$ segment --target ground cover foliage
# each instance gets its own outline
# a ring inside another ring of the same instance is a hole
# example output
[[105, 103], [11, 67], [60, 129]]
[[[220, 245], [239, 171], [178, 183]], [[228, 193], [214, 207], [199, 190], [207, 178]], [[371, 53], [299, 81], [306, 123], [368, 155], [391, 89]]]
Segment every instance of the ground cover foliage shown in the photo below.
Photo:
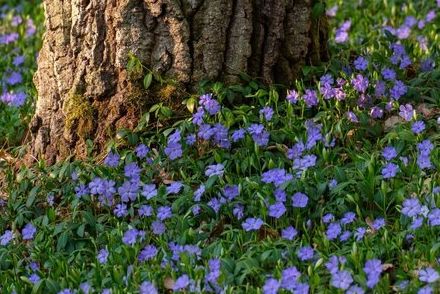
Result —
[[[170, 109], [162, 104], [153, 106], [142, 118], [134, 132], [120, 130], [117, 137], [108, 143], [108, 155], [83, 161], [64, 161], [48, 168], [42, 161], [32, 167], [15, 170], [2, 164], [5, 180], [0, 208], [0, 288], [2, 293], [211, 293], [433, 293], [439, 289], [440, 163], [440, 119], [439, 21], [438, 16], [440, 4], [434, 1], [329, 1], [326, 10], [333, 28], [331, 39], [332, 60], [327, 65], [303, 68], [304, 77], [287, 89], [280, 86], [266, 87], [249, 78], [243, 85], [227, 86], [212, 82], [201, 85], [199, 95], [187, 98], [188, 118], [170, 124]], [[2, 60], [1, 132], [3, 143], [14, 147], [17, 128], [23, 130], [34, 103], [31, 82], [34, 59], [39, 42], [31, 21], [41, 25], [41, 11], [28, 3], [17, 7], [12, 1], [1, 9], [0, 49], [6, 58]], [[237, 98], [246, 103], [233, 106]], [[146, 79], [148, 88], [152, 79], [150, 74]], [[158, 127], [158, 120], [168, 127]]]

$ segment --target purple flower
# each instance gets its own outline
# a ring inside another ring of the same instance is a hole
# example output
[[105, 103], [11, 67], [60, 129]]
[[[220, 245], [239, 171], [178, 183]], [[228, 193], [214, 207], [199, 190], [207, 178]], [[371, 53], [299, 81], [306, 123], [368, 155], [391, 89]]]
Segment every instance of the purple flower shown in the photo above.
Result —
[[11, 230], [6, 230], [3, 235], [0, 236], [0, 245], [5, 246], [12, 240], [14, 236]]
[[345, 231], [340, 235], [339, 239], [341, 242], [345, 242], [346, 241], [350, 238], [351, 234], [351, 232], [349, 231]]
[[127, 206], [124, 204], [118, 204], [113, 211], [114, 215], [119, 218], [124, 217], [128, 214]]
[[413, 132], [413, 133], [418, 134], [422, 133], [424, 131], [425, 127], [425, 123], [422, 121], [417, 121], [413, 123], [411, 128]]
[[373, 118], [378, 119], [382, 118], [384, 113], [383, 109], [377, 106], [375, 106], [371, 108], [370, 112], [370, 116]]
[[317, 105], [318, 103], [318, 99], [316, 91], [309, 89], [307, 89], [304, 94], [303, 98], [306, 104], [309, 108]]
[[392, 146], [388, 146], [384, 148], [382, 152], [383, 157], [388, 161], [392, 160], [394, 158], [397, 156], [397, 153], [396, 149]]
[[431, 210], [431, 211], [428, 215], [429, 225], [432, 226], [440, 226], [440, 210], [439, 208], [435, 208]]
[[281, 287], [287, 290], [291, 290], [292, 291], [297, 286], [297, 282], [301, 274], [294, 265], [291, 267], [287, 268], [282, 271], [281, 283]]
[[121, 196], [121, 200], [124, 202], [127, 202], [136, 200], [139, 190], [139, 182], [137, 180], [125, 181], [122, 186], [118, 188], [118, 192]]
[[399, 108], [400, 111], [399, 114], [404, 120], [409, 121], [413, 118], [414, 112], [414, 110], [411, 104], [404, 104], [406, 105], [401, 105]]
[[375, 89], [375, 96], [377, 97], [381, 97], [385, 95], [386, 89], [386, 85], [384, 81], [379, 80], [376, 82]]
[[150, 150], [146, 145], [142, 144], [141, 144], [137, 146], [135, 150], [136, 154], [137, 157], [143, 159], [141, 158], [145, 158]]
[[147, 281], [145, 281], [140, 285], [139, 292], [141, 294], [158, 294], [158, 292], [157, 290], [153, 284]]
[[298, 233], [296, 229], [292, 226], [290, 226], [282, 230], [282, 238], [288, 240], [292, 240], [296, 237]]
[[167, 186], [166, 191], [167, 194], [175, 194], [179, 193], [183, 186], [182, 182], [176, 181]]
[[440, 277], [437, 271], [430, 267], [427, 267], [427, 268], [420, 270], [418, 274], [419, 276], [419, 280], [423, 282], [432, 283], [438, 280]]
[[217, 213], [218, 213], [220, 209], [222, 204], [218, 198], [214, 197], [215, 198], [211, 198], [207, 204]]
[[4, 103], [14, 107], [18, 107], [23, 106], [26, 100], [26, 94], [23, 92], [16, 92], [18, 93], [10, 92], [4, 92], [0, 97], [0, 101], [4, 102]]
[[363, 93], [367, 90], [369, 83], [369, 79], [360, 74], [357, 74], [355, 78], [352, 79], [352, 84], [353, 86], [358, 92]]
[[358, 119], [357, 117], [353, 112], [349, 111], [345, 114], [347, 114], [348, 119], [352, 122], [356, 123], [360, 121]]
[[81, 283], [79, 287], [81, 290], [83, 294], [89, 294], [92, 290], [92, 289], [89, 283], [87, 282], [83, 282], [85, 283]]
[[157, 211], [157, 218], [162, 221], [164, 220], [172, 217], [172, 211], [170, 206], [160, 206]]
[[148, 200], [156, 196], [157, 196], [157, 190], [155, 184], [145, 184], [144, 186], [143, 184], [143, 189], [141, 193], [141, 195], [145, 197]]
[[329, 225], [327, 229], [326, 234], [328, 240], [333, 240], [337, 238], [341, 233], [342, 230], [340, 224], [336, 222], [334, 222]]
[[390, 90], [390, 95], [394, 100], [398, 100], [401, 97], [407, 93], [407, 87], [402, 81], [396, 80], [394, 85]]
[[346, 21], [336, 30], [335, 39], [335, 43], [339, 44], [340, 43], [345, 43], [348, 39], [348, 32], [351, 26], [351, 21], [349, 20], [347, 21]]
[[29, 240], [33, 239], [35, 234], [37, 230], [35, 226], [31, 223], [29, 223], [23, 228], [22, 233], [23, 240]]
[[424, 218], [422, 217], [415, 217], [417, 218], [413, 218], [412, 222], [409, 228], [413, 230], [415, 230], [419, 228], [423, 225]]
[[428, 286], [426, 286], [424, 287], [419, 289], [417, 293], [418, 294], [432, 294], [433, 292], [433, 291], [432, 287]]
[[320, 91], [323, 96], [325, 100], [331, 99], [335, 97], [335, 91], [333, 87], [329, 84], [324, 84], [320, 87]]
[[20, 56], [16, 56], [13, 60], [13, 65], [17, 67], [23, 64], [25, 60], [25, 57], [22, 55], [18, 55]]
[[343, 271], [338, 271], [333, 274], [332, 275], [331, 281], [331, 285], [336, 288], [345, 290], [349, 288], [353, 281], [353, 279], [351, 275], [348, 271], [342, 270]]
[[139, 208], [138, 213], [138, 215], [141, 217], [147, 217], [153, 215], [153, 210], [151, 206], [147, 205], [143, 205]]
[[62, 290], [57, 293], [58, 294], [71, 294], [75, 293], [70, 289], [66, 288]]
[[399, 167], [395, 164], [393, 163], [388, 163], [382, 170], [382, 175], [384, 179], [387, 179], [395, 177], [398, 171], [399, 171]]
[[217, 100], [216, 100], [212, 98], [212, 94], [205, 94], [200, 97], [200, 103], [211, 116], [214, 115], [219, 112], [221, 107]]
[[262, 108], [259, 113], [264, 116], [264, 117], [266, 121], [270, 121], [272, 119], [274, 112], [274, 111], [271, 107], [267, 106], [263, 108]]
[[190, 283], [190, 279], [189, 279], [188, 275], [185, 274], [181, 276], [175, 281], [173, 288], [173, 291], [178, 291], [184, 289], [188, 287]]
[[242, 224], [243, 229], [246, 231], [259, 230], [262, 225], [263, 225], [263, 221], [259, 218], [247, 218]]
[[425, 155], [429, 155], [431, 151], [432, 151], [434, 147], [430, 140], [426, 139], [427, 140], [424, 140], [418, 144], [417, 143], [417, 148], [420, 154]]
[[259, 124], [253, 124], [249, 126], [248, 131], [251, 135], [255, 143], [259, 146], [265, 146], [268, 144], [269, 140], [269, 133], [265, 130], [263, 125]]
[[354, 66], [357, 70], [362, 71], [366, 70], [368, 66], [368, 62], [367, 59], [362, 56], [358, 56], [354, 61]]
[[206, 190], [205, 186], [203, 184], [201, 185], [200, 185], [198, 189], [194, 192], [194, 196], [193, 198], [195, 202], [200, 202], [202, 196]]
[[375, 230], [378, 230], [385, 226], [385, 222], [384, 218], [378, 218], [374, 220], [372, 226]]
[[354, 235], [357, 242], [358, 240], [358, 242], [364, 238], [366, 232], [366, 228], [362, 227], [360, 227], [356, 229]]
[[153, 234], [157, 235], [161, 235], [165, 232], [166, 228], [164, 224], [161, 221], [157, 220], [151, 224], [151, 226]]
[[233, 210], [233, 214], [236, 218], [240, 220], [242, 217], [243, 219], [244, 213], [244, 207], [242, 205], [238, 204], [234, 206]]
[[232, 141], [235, 142], [236, 142], [244, 138], [245, 136], [245, 130], [243, 129], [237, 129], [239, 130], [235, 130], [232, 135]]
[[350, 287], [345, 293], [346, 294], [364, 294], [365, 292], [362, 288], [356, 285], [354, 285]]
[[32, 274], [28, 277], [28, 278], [31, 283], [34, 284], [38, 283], [41, 279], [38, 274], [34, 273]]
[[329, 213], [325, 214], [322, 218], [323, 223], [328, 223], [332, 221], [333, 219], [334, 221], [334, 215], [332, 213]]
[[417, 216], [421, 211], [421, 205], [418, 199], [414, 198], [408, 198], [410, 199], [405, 199], [403, 202], [403, 206], [401, 212], [404, 215], [411, 217]]
[[279, 218], [286, 212], [286, 208], [282, 202], [277, 202], [269, 207], [269, 216], [273, 217], [278, 219]]
[[356, 217], [355, 213], [351, 212], [346, 212], [341, 220], [341, 224], [345, 224], [344, 225], [352, 223], [356, 218]]
[[124, 174], [127, 178], [132, 179], [137, 179], [140, 177], [141, 169], [135, 162], [131, 162], [133, 163], [128, 163], [124, 168]]
[[110, 152], [106, 157], [104, 161], [104, 164], [110, 167], [117, 167], [119, 164], [120, 156], [116, 153]]
[[295, 207], [303, 208], [307, 206], [308, 200], [308, 198], [306, 194], [300, 192], [296, 192], [292, 197], [292, 206]]
[[381, 73], [384, 79], [390, 81], [394, 81], [396, 78], [396, 73], [393, 69], [389, 68], [384, 68]]
[[205, 174], [207, 177], [216, 176], [222, 176], [224, 172], [224, 168], [223, 164], [214, 164], [216, 165], [211, 165], [207, 166], [206, 171], [205, 169]]
[[297, 91], [293, 90], [288, 90], [286, 98], [289, 102], [289, 103], [296, 104], [298, 101], [299, 97], [299, 93]]
[[180, 143], [169, 143], [166, 147], [164, 151], [167, 156], [168, 156], [170, 160], [174, 160], [181, 157], [183, 153], [182, 146]]
[[382, 264], [380, 260], [376, 259], [372, 259], [365, 262], [364, 271], [366, 273], [367, 277], [367, 283], [366, 283], [368, 288], [374, 288], [374, 286], [379, 282], [381, 271], [382, 273]]
[[14, 72], [16, 71], [12, 72], [11, 73], [10, 75], [6, 77], [6, 83], [10, 85], [15, 85], [21, 83], [23, 80], [22, 75], [18, 72]]
[[304, 261], [312, 259], [314, 255], [314, 249], [309, 246], [304, 246], [299, 249], [297, 253], [298, 258], [302, 261]]
[[106, 264], [108, 259], [109, 253], [107, 249], [102, 249], [98, 252], [97, 259], [98, 260], [100, 264]]
[[290, 160], [298, 158], [302, 155], [306, 148], [303, 142], [299, 142], [295, 144], [294, 143], [293, 147], [288, 149], [287, 152], [287, 158], [292, 159]]
[[223, 195], [230, 201], [231, 201], [236, 198], [239, 194], [239, 186], [237, 185], [226, 185], [223, 189]]
[[139, 234], [139, 231], [136, 229], [128, 229], [124, 234], [122, 240], [124, 244], [128, 245], [132, 245], [136, 243], [136, 240]]
[[332, 85], [334, 83], [334, 79], [331, 74], [327, 74], [323, 75], [320, 79], [320, 84], [323, 85]]
[[144, 248], [140, 253], [138, 257], [138, 260], [142, 262], [142, 261], [146, 261], [152, 259], [156, 256], [158, 252], [157, 248], [153, 245], [148, 245], [144, 247]]
[[270, 279], [267, 279], [262, 289], [263, 293], [264, 294], [277, 294], [280, 287], [280, 282], [277, 280], [273, 278], [268, 278]]
[[337, 180], [335, 179], [331, 179], [328, 183], [329, 190], [330, 189], [334, 189], [338, 184]]
[[428, 72], [433, 70], [435, 66], [435, 61], [433, 59], [429, 58], [425, 59], [420, 62], [420, 70], [423, 72]]
[[186, 141], [185, 141], [188, 146], [191, 146], [195, 144], [196, 142], [196, 135], [194, 134], [190, 134], [186, 136]]
[[329, 17], [335, 17], [338, 10], [338, 5], [335, 5], [326, 10], [326, 15]]
[[436, 18], [436, 12], [434, 10], [430, 10], [427, 14], [425, 20], [427, 21], [425, 22], [430, 22]]
[[209, 271], [206, 276], [206, 281], [209, 283], [216, 283], [221, 274], [220, 269], [221, 264], [219, 259], [215, 258], [211, 259], [208, 262]]
[[275, 168], [265, 172], [262, 174], [261, 181], [264, 183], [272, 183], [277, 187], [281, 186], [284, 183], [293, 179], [292, 175], [287, 173], [284, 169], [279, 168]]
[[203, 117], [205, 113], [203, 107], [199, 107], [197, 110], [197, 112], [193, 114], [192, 118], [192, 122], [196, 125], [201, 126], [203, 123]]

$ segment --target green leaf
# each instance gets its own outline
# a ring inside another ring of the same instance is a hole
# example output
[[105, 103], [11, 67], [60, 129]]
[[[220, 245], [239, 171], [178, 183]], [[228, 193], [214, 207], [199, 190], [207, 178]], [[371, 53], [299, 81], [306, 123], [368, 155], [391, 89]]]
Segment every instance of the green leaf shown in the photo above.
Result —
[[27, 199], [26, 203], [26, 207], [31, 207], [35, 200], [37, 193], [38, 189], [39, 191], [39, 186], [35, 186], [31, 191]]
[[144, 88], [147, 89], [150, 87], [152, 82], [153, 76], [152, 72], [150, 72], [144, 77], [143, 82]]

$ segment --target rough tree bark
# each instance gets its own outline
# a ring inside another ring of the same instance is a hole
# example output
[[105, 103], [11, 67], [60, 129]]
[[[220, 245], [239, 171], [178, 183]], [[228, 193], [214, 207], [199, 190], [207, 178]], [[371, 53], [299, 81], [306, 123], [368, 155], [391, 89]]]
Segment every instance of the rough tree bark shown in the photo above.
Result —
[[315, 0], [44, 0], [46, 34], [38, 60], [38, 70], [34, 78], [38, 93], [36, 112], [30, 126], [33, 137], [31, 154], [37, 157], [43, 157], [51, 163], [72, 154], [79, 156], [85, 154], [85, 138], [92, 138], [98, 147], [119, 127], [134, 127], [139, 114], [137, 108], [132, 106], [132, 102], [151, 99], [128, 75], [126, 68], [129, 52], [134, 53], [148, 68], [161, 74], [175, 79], [185, 87], [192, 87], [202, 79], [221, 80], [229, 83], [236, 82], [238, 73], [245, 72], [254, 77], [261, 77], [266, 83], [279, 82], [286, 84], [292, 82], [305, 63], [315, 63], [327, 57], [326, 39], [327, 35], [327, 24], [325, 16], [313, 17], [312, 10]]

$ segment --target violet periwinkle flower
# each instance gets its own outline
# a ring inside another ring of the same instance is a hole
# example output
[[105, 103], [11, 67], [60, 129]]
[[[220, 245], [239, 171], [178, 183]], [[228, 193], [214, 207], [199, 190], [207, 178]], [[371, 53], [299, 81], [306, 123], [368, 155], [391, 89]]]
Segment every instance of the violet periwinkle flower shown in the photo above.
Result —
[[349, 288], [353, 281], [353, 279], [351, 275], [348, 271], [342, 270], [343, 271], [338, 271], [332, 274], [331, 283], [332, 286], [336, 288], [345, 290]]
[[109, 253], [109, 252], [106, 248], [102, 249], [98, 252], [97, 259], [100, 264], [106, 264], [108, 259]]
[[382, 118], [384, 113], [383, 109], [377, 106], [375, 106], [371, 108], [370, 112], [370, 116], [373, 118], [378, 119]]
[[243, 229], [246, 231], [259, 230], [262, 225], [263, 225], [263, 221], [261, 219], [257, 218], [247, 218], [242, 224]]
[[272, 119], [274, 112], [274, 111], [271, 107], [267, 106], [263, 108], [262, 108], [259, 113], [264, 117], [266, 121], [270, 121]]
[[298, 233], [296, 229], [292, 226], [290, 226], [282, 230], [282, 238], [288, 240], [292, 240], [296, 237]]
[[104, 163], [106, 166], [113, 167], [117, 167], [119, 164], [120, 157], [117, 153], [111, 152], [105, 157]]
[[224, 173], [224, 168], [223, 164], [213, 164], [215, 165], [211, 165], [207, 166], [207, 167], [205, 171], [205, 175], [208, 177], [217, 176], [222, 176]]
[[359, 122], [359, 121], [357, 117], [353, 112], [349, 111], [346, 114], [348, 119], [352, 122], [356, 123]]
[[412, 130], [414, 134], [419, 134], [423, 132], [425, 128], [425, 123], [422, 121], [415, 121], [412, 125], [411, 130]]
[[318, 105], [318, 99], [316, 91], [309, 89], [308, 88], [305, 92], [304, 96], [303, 94], [303, 99], [306, 104], [306, 106], [310, 108], [311, 107]]
[[277, 294], [280, 287], [280, 282], [277, 280], [273, 278], [268, 278], [262, 288], [263, 294]]
[[348, 32], [351, 26], [351, 21], [349, 20], [347, 21], [345, 21], [336, 31], [335, 38], [335, 42], [338, 43], [345, 43], [348, 39]]
[[384, 68], [381, 72], [382, 75], [384, 79], [390, 81], [394, 81], [396, 78], [396, 73], [393, 69], [389, 68]]
[[401, 97], [407, 93], [407, 87], [402, 81], [396, 80], [394, 85], [390, 90], [390, 95], [394, 100], [398, 100]]
[[221, 107], [217, 100], [214, 99], [212, 94], [208, 93], [210, 94], [205, 94], [201, 96], [200, 97], [200, 103], [211, 116], [214, 115], [219, 112]]
[[378, 283], [380, 278], [380, 274], [382, 273], [382, 264], [380, 260], [376, 259], [372, 259], [365, 262], [364, 271], [366, 273], [367, 277], [367, 287], [370, 288], [374, 288], [374, 286]]
[[259, 124], [252, 124], [248, 127], [248, 131], [251, 135], [255, 143], [259, 146], [265, 146], [268, 144], [269, 140], [269, 133], [265, 130], [263, 125]]
[[0, 237], [0, 245], [2, 246], [6, 246], [14, 237], [14, 235], [12, 231], [10, 230], [6, 230]]
[[393, 158], [397, 157], [397, 153], [396, 149], [392, 146], [388, 146], [384, 148], [382, 152], [382, 156], [388, 161], [392, 160]]
[[357, 74], [352, 80], [352, 84], [355, 89], [356, 90], [361, 93], [364, 93], [367, 89], [369, 85], [369, 81], [368, 78], [360, 74]]
[[300, 192], [296, 192], [292, 197], [292, 206], [294, 207], [303, 208], [307, 206], [308, 200], [308, 196], [305, 194]]
[[409, 217], [414, 217], [418, 215], [421, 211], [421, 205], [418, 199], [414, 198], [408, 198], [410, 199], [405, 199], [403, 202], [401, 213]]
[[354, 66], [356, 70], [362, 71], [366, 70], [368, 66], [368, 62], [366, 58], [362, 56], [358, 56], [354, 61]]
[[135, 150], [136, 154], [137, 157], [143, 159], [141, 158], [145, 158], [150, 150], [146, 145], [142, 144], [141, 144], [137, 146]]
[[303, 261], [309, 260], [313, 258], [314, 254], [314, 251], [312, 247], [308, 246], [303, 246], [305, 247], [301, 247], [297, 252], [297, 255], [300, 260]]
[[270, 206], [269, 207], [269, 216], [273, 217], [278, 219], [279, 218], [286, 212], [286, 208], [284, 204], [282, 202], [278, 202]]
[[141, 294], [158, 294], [158, 292], [156, 288], [151, 282], [145, 281], [140, 285], [139, 292]]
[[407, 104], [405, 105], [401, 105], [399, 108], [400, 112], [399, 113], [400, 116], [407, 121], [411, 121], [414, 115], [414, 110], [411, 104]]
[[427, 267], [427, 268], [420, 270], [418, 274], [419, 276], [419, 280], [423, 282], [432, 283], [433, 283], [439, 279], [440, 277], [440, 276], [437, 271], [430, 267]]
[[33, 239], [35, 234], [37, 230], [35, 226], [31, 223], [29, 223], [23, 228], [22, 233], [23, 240], [31, 240]]
[[295, 90], [288, 90], [286, 98], [289, 102], [289, 103], [294, 104], [296, 104], [298, 102], [299, 98], [299, 93]]

